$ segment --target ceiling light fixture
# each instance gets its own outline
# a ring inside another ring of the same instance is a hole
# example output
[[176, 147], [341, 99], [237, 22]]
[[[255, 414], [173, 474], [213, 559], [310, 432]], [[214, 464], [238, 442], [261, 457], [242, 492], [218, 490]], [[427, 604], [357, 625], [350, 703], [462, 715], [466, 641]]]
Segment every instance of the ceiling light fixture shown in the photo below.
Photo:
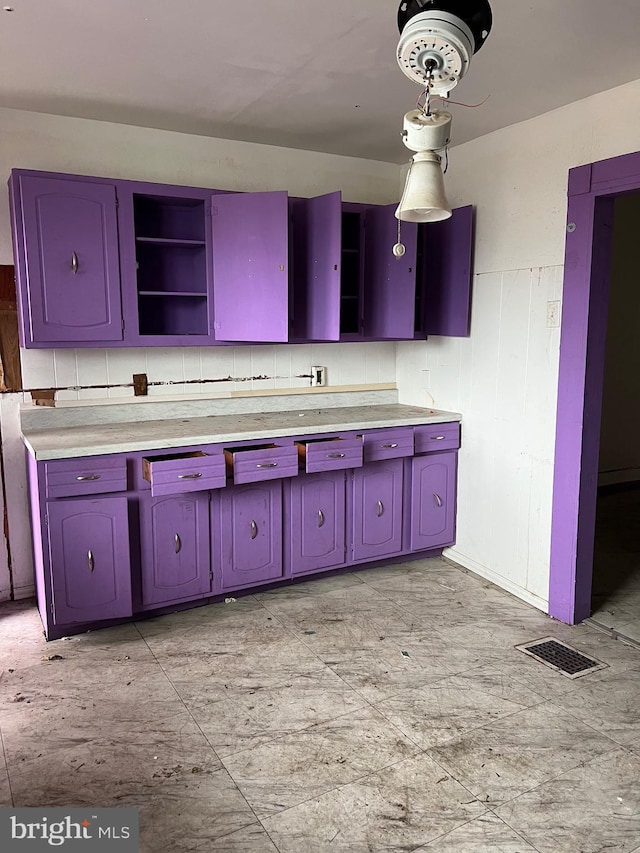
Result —
[[402, 0], [398, 13], [398, 24], [401, 35], [397, 51], [398, 64], [405, 75], [424, 88], [424, 105], [407, 113], [404, 118], [403, 139], [405, 146], [415, 153], [410, 162], [404, 192], [395, 214], [400, 221], [431, 222], [449, 218], [452, 214], [445, 192], [440, 152], [446, 152], [451, 139], [452, 116], [446, 110], [431, 110], [431, 96], [446, 98], [468, 71], [472, 57], [483, 45], [491, 30], [492, 14], [488, 0]]

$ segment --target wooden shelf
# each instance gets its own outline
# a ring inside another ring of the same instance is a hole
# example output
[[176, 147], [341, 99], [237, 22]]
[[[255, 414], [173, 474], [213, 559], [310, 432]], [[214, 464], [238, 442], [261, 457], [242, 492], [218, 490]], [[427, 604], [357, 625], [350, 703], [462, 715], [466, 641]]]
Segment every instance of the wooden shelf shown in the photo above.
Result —
[[148, 297], [180, 297], [207, 298], [207, 294], [203, 292], [168, 291], [139, 291], [137, 295]]
[[162, 246], [192, 248], [200, 248], [206, 245], [205, 241], [196, 240], [163, 238], [145, 237], [136, 237], [136, 242], [138, 243]]

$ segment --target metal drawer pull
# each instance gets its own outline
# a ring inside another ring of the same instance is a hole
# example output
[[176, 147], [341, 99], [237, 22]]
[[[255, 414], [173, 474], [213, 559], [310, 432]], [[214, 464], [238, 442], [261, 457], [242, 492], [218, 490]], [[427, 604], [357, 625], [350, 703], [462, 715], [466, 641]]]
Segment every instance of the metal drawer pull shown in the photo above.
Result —
[[318, 510], [318, 527], [321, 528], [324, 526], [325, 522], [325, 516], [322, 510]]
[[99, 480], [101, 475], [95, 474], [91, 474], [93, 475], [81, 475], [76, 477], [76, 480], [81, 482], [88, 481], [94, 481]]
[[438, 494], [434, 492], [433, 495], [434, 498], [438, 507], [442, 507], [443, 506], [443, 502], [441, 498]]
[[93, 572], [95, 568], [95, 564], [94, 557], [92, 551], [93, 550], [88, 550], [87, 554], [89, 571]]
[[378, 517], [382, 516], [384, 512], [384, 507], [383, 503], [380, 499], [378, 502], [377, 513]]
[[180, 553], [182, 546], [180, 535], [176, 533], [174, 538], [175, 546], [175, 552], [176, 554]]
[[345, 458], [346, 454], [344, 453], [339, 453], [333, 452], [335, 453], [329, 453], [326, 458], [335, 459], [340, 459]]
[[74, 252], [73, 250], [72, 255], [71, 267], [74, 274], [77, 274], [79, 266], [78, 256], [77, 255], [75, 251]]
[[260, 463], [255, 466], [259, 469], [272, 469], [278, 467], [278, 462], [272, 462], [270, 463]]
[[258, 526], [255, 520], [252, 520], [251, 525], [251, 539], [254, 540], [257, 538], [258, 532]]
[[430, 439], [436, 441], [445, 440], [446, 436], [441, 435], [439, 436], [431, 436]]
[[197, 473], [183, 474], [178, 476], [178, 479], [184, 480], [193, 479], [199, 479], [203, 476], [202, 473]]
[[383, 444], [382, 447], [384, 449], [394, 449], [398, 447], [398, 443], [391, 443], [389, 444]]

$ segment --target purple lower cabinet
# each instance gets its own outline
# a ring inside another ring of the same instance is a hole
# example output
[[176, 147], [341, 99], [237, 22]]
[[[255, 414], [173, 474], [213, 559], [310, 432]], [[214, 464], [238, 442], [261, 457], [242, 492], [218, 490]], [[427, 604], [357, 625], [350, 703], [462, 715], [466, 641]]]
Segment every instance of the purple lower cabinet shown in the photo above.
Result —
[[279, 579], [283, 576], [282, 531], [282, 481], [271, 481], [241, 486], [228, 487], [220, 492], [221, 520], [220, 538], [222, 589], [226, 591]]
[[201, 597], [209, 593], [211, 589], [210, 537], [209, 532], [209, 492], [156, 498], [146, 495], [140, 499], [141, 566], [142, 576], [142, 607], [146, 609], [174, 602]]
[[403, 459], [393, 459], [386, 461], [374, 462], [354, 471], [353, 518], [353, 560], [376, 559], [402, 552], [403, 484]]
[[342, 565], [346, 562], [345, 547], [345, 499], [346, 475], [344, 471], [338, 471], [298, 476], [290, 481], [290, 504], [287, 509], [289, 517], [287, 527], [290, 537], [288, 559], [292, 575], [299, 575]]
[[52, 595], [52, 612], [54, 625], [67, 625], [132, 616], [131, 580], [128, 515], [128, 503], [125, 497], [111, 498], [72, 500], [48, 503], [46, 513], [51, 561]]
[[438, 548], [453, 544], [455, 540], [455, 508], [457, 455], [455, 451], [416, 457], [412, 461], [411, 506], [411, 550], [416, 551]]

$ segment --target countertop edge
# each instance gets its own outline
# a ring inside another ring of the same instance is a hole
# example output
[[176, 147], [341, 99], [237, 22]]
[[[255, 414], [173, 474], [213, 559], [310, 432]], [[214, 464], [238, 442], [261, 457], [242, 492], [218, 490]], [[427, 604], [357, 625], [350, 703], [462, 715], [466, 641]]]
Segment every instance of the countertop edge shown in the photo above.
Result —
[[[180, 437], [169, 436], [165, 439], [138, 439], [119, 441], [104, 441], [89, 445], [77, 445], [73, 447], [55, 446], [51, 438], [46, 438], [48, 431], [22, 433], [22, 438], [28, 450], [37, 461], [44, 461], [115, 454], [120, 453], [163, 450], [203, 444], [221, 444], [231, 442], [241, 442], [269, 438], [287, 437], [303, 435], [317, 435], [333, 432], [348, 432], [356, 430], [371, 430], [398, 427], [427, 425], [436, 423], [461, 422], [462, 416], [457, 413], [440, 411], [433, 413], [425, 409], [425, 415], [409, 415], [375, 419], [367, 422], [341, 421], [336, 418], [335, 422], [319, 424], [299, 423], [289, 427], [252, 429], [220, 432], [198, 433]], [[59, 434], [65, 432], [50, 430]], [[44, 446], [38, 447], [41, 442]]]

